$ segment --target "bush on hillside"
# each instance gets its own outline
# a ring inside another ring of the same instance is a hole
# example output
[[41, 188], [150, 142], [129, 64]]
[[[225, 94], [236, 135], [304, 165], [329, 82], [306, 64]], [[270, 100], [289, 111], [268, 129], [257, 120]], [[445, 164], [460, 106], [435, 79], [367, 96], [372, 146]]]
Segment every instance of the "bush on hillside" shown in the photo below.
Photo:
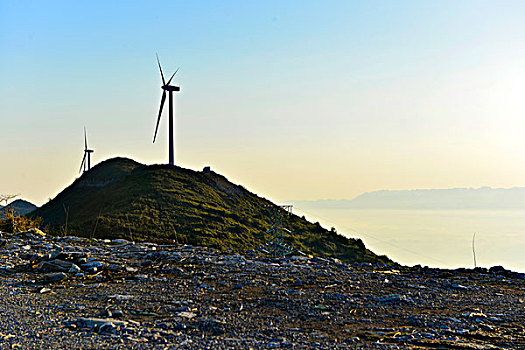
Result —
[[25, 216], [20, 216], [15, 213], [14, 209], [10, 208], [3, 208], [3, 214], [0, 219], [0, 231], [10, 233], [23, 232], [33, 228], [40, 228], [42, 222], [42, 218], [29, 218]]

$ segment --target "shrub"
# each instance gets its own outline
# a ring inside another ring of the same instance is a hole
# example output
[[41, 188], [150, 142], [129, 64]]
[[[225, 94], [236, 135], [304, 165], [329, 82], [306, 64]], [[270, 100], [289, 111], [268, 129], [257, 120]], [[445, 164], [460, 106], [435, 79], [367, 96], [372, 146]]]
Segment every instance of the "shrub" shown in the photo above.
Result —
[[0, 231], [9, 233], [13, 233], [27, 231], [33, 228], [40, 228], [42, 222], [42, 218], [29, 218], [24, 216], [20, 216], [15, 213], [14, 209], [10, 208], [3, 208], [3, 214], [0, 220]]

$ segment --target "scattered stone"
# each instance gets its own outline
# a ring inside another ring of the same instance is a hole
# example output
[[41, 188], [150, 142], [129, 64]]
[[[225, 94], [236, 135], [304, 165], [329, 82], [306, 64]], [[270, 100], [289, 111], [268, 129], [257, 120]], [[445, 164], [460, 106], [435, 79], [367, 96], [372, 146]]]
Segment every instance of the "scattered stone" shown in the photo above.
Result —
[[379, 302], [384, 303], [395, 303], [404, 302], [411, 303], [415, 302], [410, 298], [405, 295], [391, 294], [389, 295], [384, 297], [376, 298]]
[[460, 289], [464, 290], [468, 289], [468, 287], [455, 283], [453, 283], [449, 286], [452, 288], [456, 289]]
[[111, 300], [122, 301], [127, 301], [133, 299], [133, 296], [131, 295], [112, 295], [107, 298]]
[[77, 328], [85, 328], [89, 329], [93, 331], [97, 331], [101, 333], [108, 332], [115, 330], [120, 327], [124, 327], [129, 325], [138, 326], [139, 324], [138, 322], [134, 321], [119, 320], [107, 318], [103, 319], [95, 318], [79, 318], [74, 322]]
[[68, 271], [68, 273], [72, 274], [76, 274], [81, 272], [81, 271], [80, 267], [75, 264], [72, 264]]
[[46, 234], [46, 233], [42, 231], [37, 228], [33, 228], [28, 231], [30, 232], [41, 236], [45, 236]]
[[124, 316], [122, 311], [118, 310], [114, 310], [113, 312], [112, 310], [112, 317], [115, 318], [120, 318]]
[[62, 272], [57, 272], [59, 273], [52, 273], [44, 274], [42, 277], [44, 283], [51, 283], [61, 281], [67, 278], [67, 274], [66, 274]]
[[[43, 344], [50, 348], [135, 348], [140, 349], [161, 348], [206, 349], [251, 348], [343, 349], [348, 348], [396, 349], [449, 348], [464, 349], [525, 348], [525, 276], [501, 267], [446, 270], [418, 266], [412, 267], [364, 264], [346, 265], [336, 259], [306, 256], [279, 258], [260, 257], [254, 254], [234, 254], [198, 246], [137, 243], [126, 240], [99, 240], [67, 236], [58, 238], [27, 231], [0, 239], [0, 314], [0, 342], [3, 348], [39, 348]], [[52, 286], [45, 284], [59, 282]]]

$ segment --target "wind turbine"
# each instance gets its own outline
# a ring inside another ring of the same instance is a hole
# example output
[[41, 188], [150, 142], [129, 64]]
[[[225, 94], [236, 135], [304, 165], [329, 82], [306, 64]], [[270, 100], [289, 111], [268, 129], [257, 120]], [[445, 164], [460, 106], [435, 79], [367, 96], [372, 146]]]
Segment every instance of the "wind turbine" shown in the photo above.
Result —
[[165, 80], [160, 62], [157, 54], [157, 62], [159, 67], [163, 85], [161, 87], [163, 91], [161, 99], [160, 107], [153, 140], [153, 144], [155, 142], [158, 129], [163, 109], [164, 104], [166, 97], [166, 91], [170, 92], [169, 93], [169, 143], [168, 147], [169, 151], [169, 164], [174, 166], [174, 154], [173, 131], [173, 91], [177, 92], [180, 91], [180, 87], [170, 85], [171, 81], [177, 72], [178, 72], [179, 68], [175, 71], [167, 82]]
[[[82, 162], [80, 168], [79, 173], [89, 171], [91, 166], [90, 165], [90, 155], [95, 151], [91, 149], [88, 149], [87, 136], [86, 129], [84, 126], [85, 145], [84, 154]], [[87, 157], [87, 161], [86, 163], [86, 159]]]

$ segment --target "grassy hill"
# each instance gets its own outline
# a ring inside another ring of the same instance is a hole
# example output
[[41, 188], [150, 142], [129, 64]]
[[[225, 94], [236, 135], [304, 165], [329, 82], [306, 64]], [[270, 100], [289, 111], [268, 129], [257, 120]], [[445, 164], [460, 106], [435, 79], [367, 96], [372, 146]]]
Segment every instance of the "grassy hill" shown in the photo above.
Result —
[[[256, 249], [268, 240], [267, 231], [271, 224], [268, 206], [275, 207], [273, 203], [250, 192], [241, 186], [233, 184], [223, 176], [213, 172], [205, 173], [168, 165], [145, 166], [127, 158], [114, 158], [102, 162], [84, 174], [55, 198], [29, 215], [42, 218], [50, 231], [56, 234], [71, 234], [95, 237], [157, 240], [168, 239], [190, 244], [211, 246], [221, 249], [245, 250]], [[283, 234], [286, 243], [306, 253], [336, 257], [346, 262], [389, 262], [388, 258], [377, 256], [365, 248], [361, 240], [348, 239], [332, 231], [327, 230], [298, 216], [284, 214], [284, 226], [293, 232]]]

